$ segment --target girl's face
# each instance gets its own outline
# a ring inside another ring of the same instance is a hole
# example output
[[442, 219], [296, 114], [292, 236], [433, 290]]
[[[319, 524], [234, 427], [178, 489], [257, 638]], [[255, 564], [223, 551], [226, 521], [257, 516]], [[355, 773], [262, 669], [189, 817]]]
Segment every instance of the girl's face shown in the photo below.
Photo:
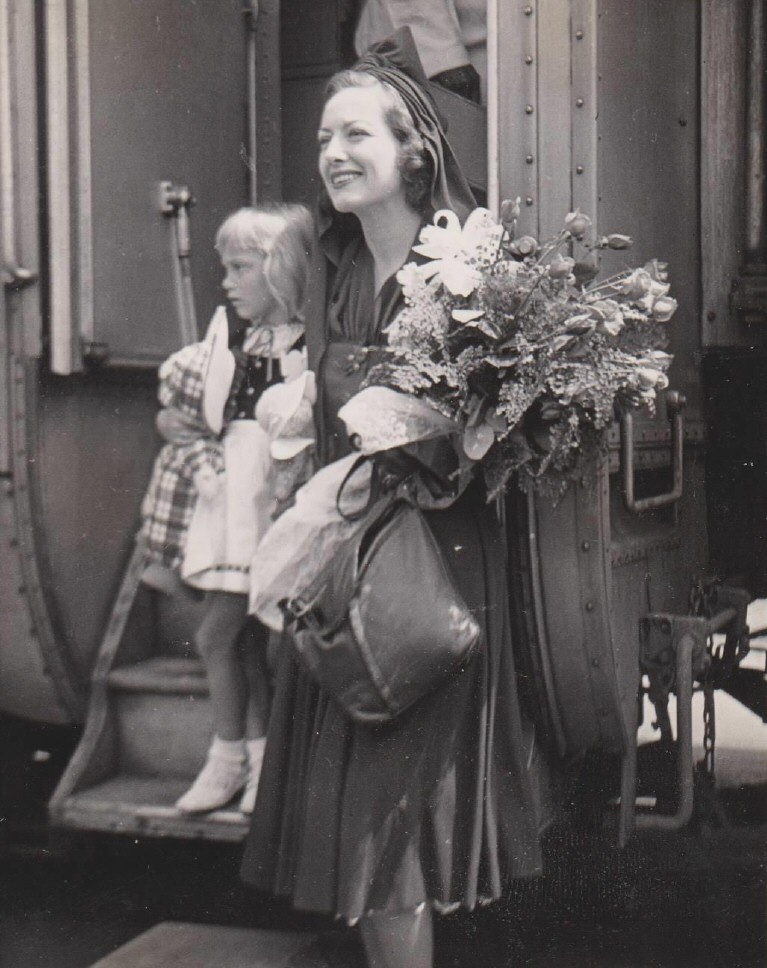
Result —
[[227, 247], [221, 251], [220, 256], [224, 274], [222, 286], [237, 315], [244, 320], [257, 321], [268, 316], [275, 305], [275, 299], [265, 279], [265, 268], [266, 256], [254, 250], [246, 250]]
[[325, 105], [318, 134], [319, 148], [319, 170], [332, 204], [337, 211], [360, 215], [385, 206], [394, 199], [404, 200], [405, 192], [399, 169], [400, 146], [385, 119], [385, 95], [378, 86], [367, 88], [346, 88], [335, 94]]

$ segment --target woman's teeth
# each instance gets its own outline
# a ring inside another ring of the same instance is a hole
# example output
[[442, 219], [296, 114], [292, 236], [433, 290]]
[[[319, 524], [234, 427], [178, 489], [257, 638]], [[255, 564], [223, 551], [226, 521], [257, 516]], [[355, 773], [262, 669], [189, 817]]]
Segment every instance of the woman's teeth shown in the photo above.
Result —
[[356, 173], [339, 173], [331, 177], [331, 183], [334, 188], [341, 188], [348, 184], [357, 177], [358, 177]]

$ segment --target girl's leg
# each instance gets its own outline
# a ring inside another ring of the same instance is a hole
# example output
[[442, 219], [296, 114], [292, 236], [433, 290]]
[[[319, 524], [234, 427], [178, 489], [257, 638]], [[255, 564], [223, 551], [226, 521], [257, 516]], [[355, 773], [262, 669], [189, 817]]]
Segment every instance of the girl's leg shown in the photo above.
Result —
[[417, 911], [391, 915], [381, 912], [364, 916], [360, 921], [361, 932], [369, 968], [433, 968], [433, 928], [431, 908], [424, 903]]
[[176, 806], [185, 813], [205, 812], [224, 806], [243, 788], [249, 775], [246, 748], [244, 737], [248, 684], [238, 649], [238, 639], [246, 616], [247, 602], [245, 595], [215, 591], [207, 594], [205, 615], [195, 635], [195, 642], [205, 664], [213, 713], [215, 733], [206, 762], [191, 788], [178, 800]]
[[247, 615], [247, 597], [241, 594], [217, 591], [208, 592], [206, 613], [195, 635], [195, 642], [205, 665], [213, 710], [215, 732], [218, 737], [226, 741], [242, 740], [245, 734], [245, 725], [248, 690], [248, 684], [241, 662], [238, 647], [238, 639]]

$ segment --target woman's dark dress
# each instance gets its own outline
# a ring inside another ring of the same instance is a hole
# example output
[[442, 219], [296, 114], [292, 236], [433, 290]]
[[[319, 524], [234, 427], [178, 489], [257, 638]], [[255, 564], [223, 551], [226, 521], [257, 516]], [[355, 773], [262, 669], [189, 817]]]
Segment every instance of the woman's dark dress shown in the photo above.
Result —
[[[429, 900], [440, 907], [459, 903], [468, 907], [499, 896], [506, 878], [532, 875], [540, 871], [540, 803], [530, 766], [532, 740], [523, 736], [511, 643], [504, 547], [500, 529], [479, 485], [472, 485], [451, 508], [426, 515], [463, 595], [482, 626], [484, 649], [447, 685], [389, 724], [373, 728], [353, 725], [305, 671], [287, 638], [279, 661], [266, 755], [242, 869], [244, 879], [261, 889], [289, 896], [297, 908], [335, 913], [352, 921], [370, 910], [405, 911]], [[392, 276], [374, 303], [372, 258], [359, 237], [343, 251], [331, 290], [326, 349], [318, 370], [325, 460], [337, 459], [350, 449], [335, 413], [358, 388], [367, 366], [353, 370], [354, 361], [366, 361], [356, 349], [381, 344], [383, 329], [402, 305], [401, 289]]]

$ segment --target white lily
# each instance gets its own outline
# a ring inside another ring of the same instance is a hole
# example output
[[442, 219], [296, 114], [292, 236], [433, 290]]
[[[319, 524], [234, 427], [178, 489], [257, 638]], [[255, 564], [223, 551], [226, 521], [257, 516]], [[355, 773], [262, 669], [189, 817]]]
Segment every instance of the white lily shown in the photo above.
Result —
[[462, 228], [457, 214], [447, 209], [438, 210], [431, 225], [424, 226], [419, 237], [420, 241], [413, 250], [433, 261], [422, 267], [427, 278], [437, 275], [452, 295], [467, 296], [474, 291], [481, 280], [481, 274], [474, 265], [481, 254], [480, 250], [487, 246], [497, 247], [503, 231], [503, 227], [496, 223], [488, 209], [474, 209]]

